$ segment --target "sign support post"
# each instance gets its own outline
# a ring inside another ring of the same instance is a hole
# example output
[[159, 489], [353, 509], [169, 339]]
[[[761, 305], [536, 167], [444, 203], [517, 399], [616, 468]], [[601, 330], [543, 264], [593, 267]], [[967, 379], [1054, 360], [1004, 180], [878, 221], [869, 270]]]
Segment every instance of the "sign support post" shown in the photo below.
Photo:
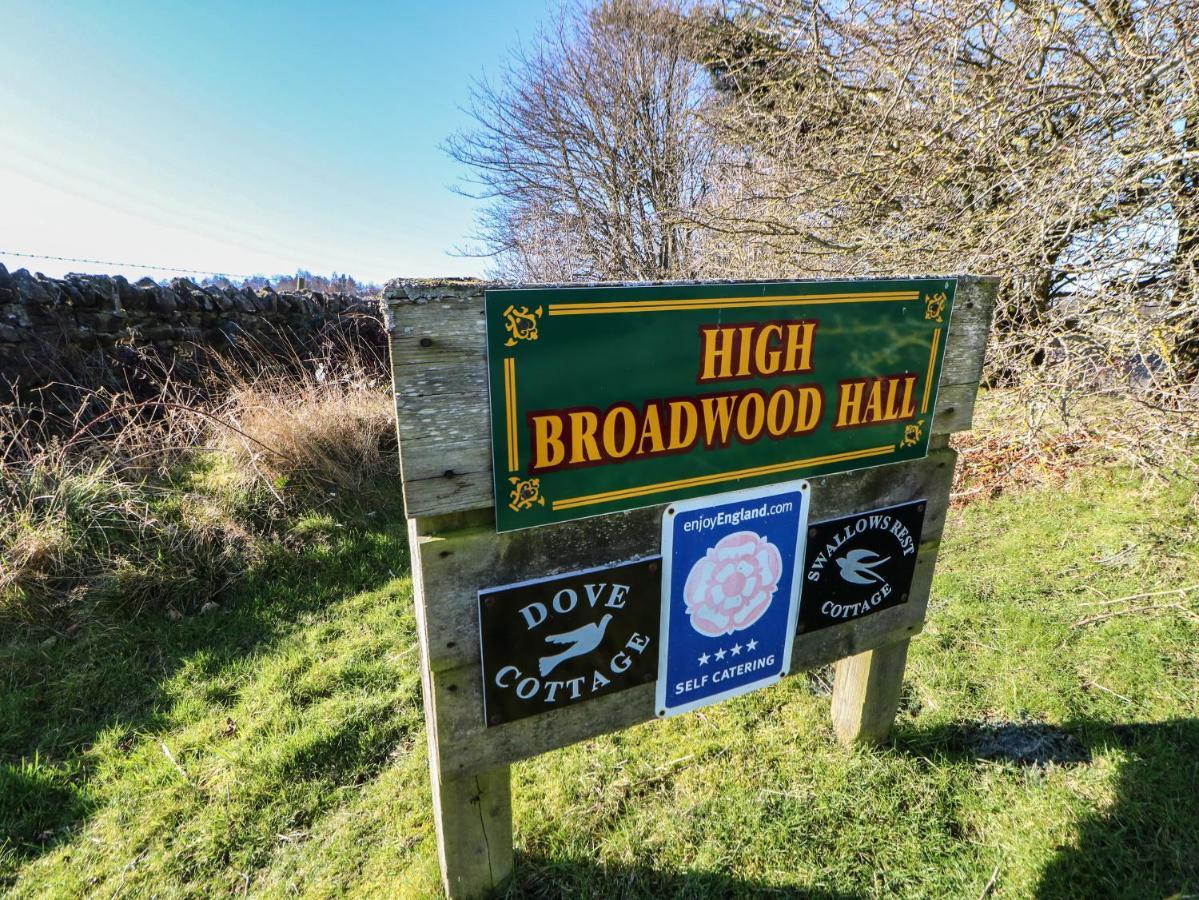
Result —
[[428, 663], [432, 656], [429, 645], [428, 607], [437, 608], [436, 600], [429, 604], [424, 588], [423, 567], [417, 561], [420, 548], [432, 539], [428, 533], [444, 526], [447, 517], [409, 519], [409, 542], [414, 555], [413, 574], [415, 608], [422, 661], [421, 675], [434, 817], [440, 871], [445, 892], [450, 899], [486, 897], [504, 883], [513, 872], [514, 856], [509, 764], [462, 774], [444, 771], [438, 738], [449, 731], [452, 723], [439, 721], [437, 698], [439, 694], [456, 692], [457, 685], [445, 681]]
[[[597, 285], [593, 302], [571, 284], [529, 306], [510, 287], [471, 280], [393, 281], [384, 289], [420, 650], [433, 805], [443, 886], [450, 898], [487, 897], [509, 878], [514, 866], [510, 763], [657, 718], [658, 634], [647, 626], [644, 570], [662, 551], [663, 519], [671, 502], [799, 479], [810, 484], [807, 560], [793, 562], [804, 583], [786, 675], [837, 663], [831, 713], [837, 735], [844, 743], [885, 741], [898, 706], [908, 642], [922, 630], [956, 459], [947, 437], [970, 426], [998, 279], [963, 276], [853, 283]], [[613, 339], [635, 344], [654, 333], [677, 359], [656, 359], [646, 346], [609, 347], [607, 362], [624, 381], [604, 382], [596, 354]], [[707, 362], [685, 372], [679, 334], [694, 334]], [[732, 442], [689, 436], [692, 422], [725, 425]], [[657, 393], [643, 397], [598, 396], [602, 389], [645, 386]], [[504, 319], [492, 323], [488, 292], [502, 294]], [[557, 339], [563, 371], [536, 349]], [[722, 602], [738, 587], [716, 574]], [[633, 312], [638, 322], [622, 331], [622, 317]], [[716, 641], [741, 643], [740, 634], [721, 635]], [[605, 483], [607, 469], [624, 480]], [[504, 351], [488, 353], [497, 336]]]
[[431, 766], [431, 776], [434, 798], [434, 818], [437, 835], [439, 860], [443, 882], [450, 898], [483, 896], [502, 885], [511, 875], [514, 857], [509, 766], [501, 766], [474, 775], [445, 778]]
[[831, 710], [834, 728], [842, 743], [880, 743], [888, 737], [898, 708], [909, 640], [903, 639], [898, 641], [842, 659], [836, 664]]

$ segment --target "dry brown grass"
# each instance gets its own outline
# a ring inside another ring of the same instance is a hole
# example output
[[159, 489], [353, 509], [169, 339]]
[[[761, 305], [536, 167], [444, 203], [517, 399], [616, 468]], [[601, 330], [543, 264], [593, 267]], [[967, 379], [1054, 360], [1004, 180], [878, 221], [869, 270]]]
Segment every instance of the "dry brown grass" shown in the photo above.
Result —
[[213, 428], [213, 442], [248, 483], [262, 484], [282, 499], [285, 492], [306, 503], [339, 499], [362, 500], [375, 496], [384, 481], [398, 478], [392, 406], [389, 395], [375, 387], [354, 379], [323, 380], [311, 375], [296, 379], [276, 377], [238, 384], [220, 409], [220, 423]]
[[159, 397], [135, 403], [110, 394], [86, 395], [73, 420], [34, 428], [22, 410], [0, 410], [0, 619], [68, 629], [103, 609], [132, 613], [151, 608], [191, 611], [221, 596], [283, 533], [296, 514], [316, 507], [360, 510], [377, 501], [394, 484], [398, 467], [390, 399], [378, 364], [331, 345], [320, 358], [215, 360], [204, 392], [177, 387], [164, 377]]
[[1193, 427], [1162, 428], [1165, 418], [1160, 411], [1119, 392], [1077, 391], [1063, 403], [1047, 403], [1042, 395], [1035, 397], [1021, 389], [999, 389], [980, 393], [973, 430], [955, 434], [950, 443], [959, 453], [951, 502], [955, 507], [1029, 488], [1060, 486], [1073, 472], [1085, 467], [1114, 466], [1137, 470], [1149, 481], [1180, 475], [1194, 477], [1199, 466], [1199, 449]]

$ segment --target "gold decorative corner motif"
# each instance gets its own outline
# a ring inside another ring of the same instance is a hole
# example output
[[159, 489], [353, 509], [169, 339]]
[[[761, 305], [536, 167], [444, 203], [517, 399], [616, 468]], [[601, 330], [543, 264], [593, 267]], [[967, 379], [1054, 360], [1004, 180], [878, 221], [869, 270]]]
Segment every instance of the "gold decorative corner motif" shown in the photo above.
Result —
[[948, 298], [945, 292], [938, 293], [925, 296], [924, 301], [926, 305], [925, 320], [943, 324], [943, 314]]
[[540, 480], [536, 478], [523, 479], [513, 475], [509, 481], [513, 486], [510, 492], [510, 498], [509, 507], [512, 511], [517, 512], [530, 508], [535, 505], [545, 506], [545, 500], [540, 493]]
[[916, 446], [920, 441], [923, 435], [922, 427], [925, 419], [921, 419], [916, 422], [905, 426], [904, 436], [899, 445], [902, 448], [912, 446]]
[[538, 322], [543, 313], [543, 307], [539, 306], [531, 312], [527, 306], [517, 307], [511, 304], [503, 313], [506, 331], [511, 335], [505, 342], [506, 347], [516, 346], [519, 341], [535, 341], [539, 339]]

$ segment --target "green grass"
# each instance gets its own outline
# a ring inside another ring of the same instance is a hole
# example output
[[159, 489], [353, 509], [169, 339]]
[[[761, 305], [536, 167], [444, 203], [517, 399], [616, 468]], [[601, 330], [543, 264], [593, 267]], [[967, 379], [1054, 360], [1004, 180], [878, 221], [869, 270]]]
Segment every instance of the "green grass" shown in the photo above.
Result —
[[[1093, 472], [1060, 490], [1035, 492], [973, 506], [951, 517], [926, 631], [914, 642], [894, 742], [881, 750], [843, 749], [832, 740], [827, 698], [804, 676], [708, 710], [577, 745], [513, 768], [518, 869], [509, 896], [656, 897], [979, 897], [988, 884], [997, 897], [1164, 897], [1199, 893], [1199, 634], [1196, 594], [1104, 603], [1131, 594], [1199, 584], [1199, 501], [1194, 487], [1180, 482], [1145, 486], [1124, 475]], [[17, 897], [286, 895], [430, 896], [438, 891], [404, 523], [392, 512], [364, 527], [313, 514], [259, 564], [220, 612], [174, 621], [155, 613], [48, 642], [42, 634], [10, 632], [0, 646], [0, 891]], [[1075, 628], [1080, 620], [1117, 611], [1122, 614]]]

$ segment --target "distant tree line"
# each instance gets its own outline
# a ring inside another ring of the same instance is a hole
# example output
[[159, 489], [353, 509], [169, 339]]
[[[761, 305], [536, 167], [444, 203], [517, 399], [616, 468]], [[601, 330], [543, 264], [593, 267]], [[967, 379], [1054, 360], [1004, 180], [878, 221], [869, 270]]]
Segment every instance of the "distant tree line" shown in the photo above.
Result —
[[334, 272], [329, 275], [314, 274], [306, 269], [299, 269], [295, 275], [258, 275], [234, 281], [222, 276], [208, 276], [200, 282], [201, 286], [247, 286], [255, 290], [269, 286], [278, 292], [297, 291], [302, 278], [304, 289], [325, 294], [376, 295], [382, 287], [376, 283], [359, 280], [348, 274]]

